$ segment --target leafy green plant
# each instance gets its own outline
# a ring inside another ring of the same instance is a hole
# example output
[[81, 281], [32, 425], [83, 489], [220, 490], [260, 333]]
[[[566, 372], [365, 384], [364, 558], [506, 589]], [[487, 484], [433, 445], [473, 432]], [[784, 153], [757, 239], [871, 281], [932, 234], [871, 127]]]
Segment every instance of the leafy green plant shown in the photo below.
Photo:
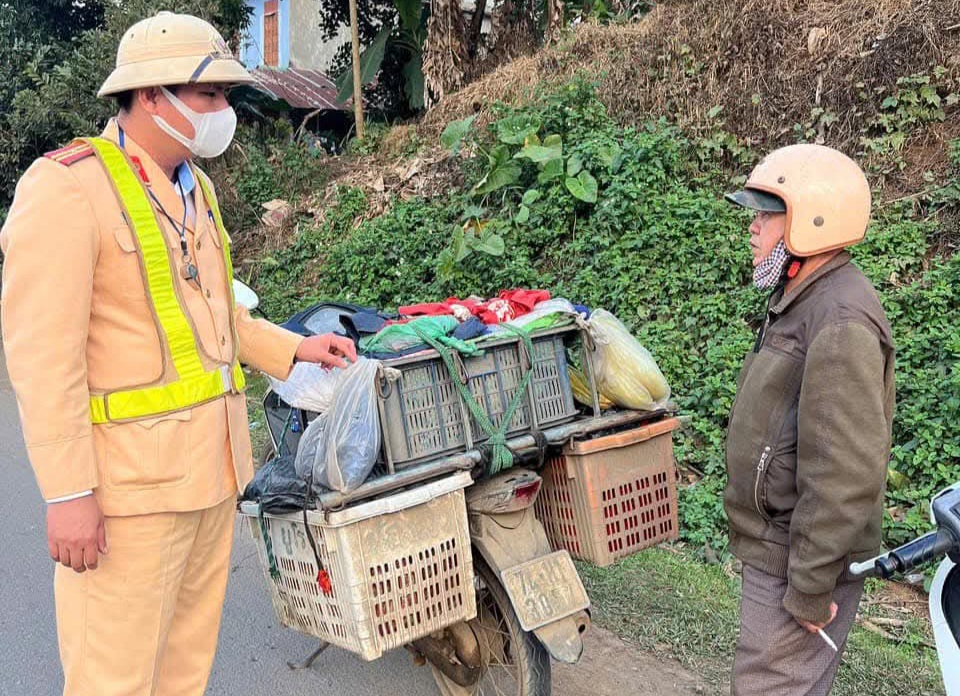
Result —
[[[481, 161], [479, 178], [469, 192], [485, 201], [491, 194], [502, 192], [503, 200], [517, 194], [521, 196], [516, 214], [502, 220], [485, 220], [484, 225], [493, 223], [490, 230], [512, 225], [526, 225], [530, 220], [534, 205], [548, 190], [559, 191], [555, 185], [561, 181], [564, 190], [575, 200], [588, 205], [598, 203], [600, 182], [586, 166], [583, 155], [576, 152], [576, 144], [568, 148], [561, 133], [551, 132], [546, 129], [544, 117], [551, 115], [528, 110], [505, 114], [492, 125], [489, 132], [496, 137], [492, 146], [471, 128], [475, 117], [449, 123], [441, 136], [441, 144], [456, 156], [466, 141]], [[454, 229], [450, 246], [441, 256], [438, 268], [441, 275], [449, 278], [457, 264], [473, 251], [483, 251], [498, 257], [504, 253], [501, 236], [485, 237], [470, 230]], [[623, 149], [615, 142], [597, 142], [590, 164], [611, 171], [617, 171], [623, 163]]]
[[[608, 116], [588, 81], [566, 84], [533, 105], [500, 109], [491, 128], [478, 133], [473, 120], [449, 125], [444, 135], [444, 146], [459, 153], [464, 187], [435, 198], [399, 200], [380, 215], [368, 218], [363, 192], [343, 189], [322, 223], [303, 230], [256, 280], [266, 308], [283, 316], [313, 299], [331, 296], [386, 307], [456, 295], [489, 295], [509, 286], [547, 287], [556, 295], [613, 311], [653, 354], [671, 384], [678, 408], [690, 421], [676, 437], [675, 449], [684, 474], [680, 492], [681, 536], [698, 546], [723, 551], [727, 534], [721, 495], [725, 482], [724, 447], [728, 414], [735, 396], [737, 372], [751, 346], [766, 299], [751, 286], [747, 215], [723, 202], [723, 193], [734, 185], [718, 163], [702, 157], [705, 133], [692, 137], [663, 121], [623, 129]], [[886, 540], [892, 544], [927, 529], [926, 502], [932, 493], [960, 478], [960, 307], [955, 293], [960, 284], [960, 255], [945, 253], [941, 240], [950, 232], [928, 209], [953, 205], [950, 191], [960, 190], [958, 171], [933, 186], [929, 204], [878, 204], [866, 241], [854, 249], [855, 260], [874, 284], [892, 325], [897, 346], [898, 398], [887, 505], [892, 511], [884, 521]], [[471, 191], [490, 174], [492, 151], [506, 148], [496, 163], [520, 168], [518, 179], [486, 194]], [[586, 171], [596, 182], [596, 203], [581, 201], [566, 186]], [[553, 148], [559, 157], [549, 158], [537, 148]], [[515, 143], [500, 140], [501, 131]]]
[[[421, 0], [393, 0], [396, 9], [397, 23], [392, 20], [384, 22], [382, 27], [360, 54], [361, 86], [366, 87], [373, 83], [381, 73], [388, 51], [403, 56], [401, 70], [404, 97], [410, 110], [416, 111], [424, 108], [425, 80], [423, 69], [423, 51], [427, 33], [427, 15]], [[338, 101], [344, 103], [354, 95], [352, 59], [337, 77]]]
[[580, 200], [589, 203], [596, 203], [598, 194], [598, 184], [596, 180], [588, 171], [580, 170], [576, 177], [568, 176], [565, 180], [565, 185], [568, 191]]
[[752, 157], [750, 149], [733, 133], [726, 128], [726, 121], [723, 117], [723, 107], [717, 104], [706, 113], [710, 124], [699, 136], [696, 140], [696, 147], [698, 155], [705, 163], [713, 163], [724, 162], [737, 166], [745, 165], [749, 163]]
[[493, 256], [503, 256], [505, 245], [503, 238], [497, 231], [502, 225], [499, 220], [486, 220], [486, 209], [471, 204], [464, 212], [459, 223], [452, 226], [452, 244], [442, 251], [438, 260], [438, 271], [443, 276], [449, 276], [455, 271], [456, 267], [464, 261], [474, 252], [480, 252]]
[[[384, 57], [387, 41], [393, 32], [393, 26], [387, 26], [377, 34], [370, 45], [361, 52], [360, 59], [360, 74], [361, 86], [367, 86], [375, 80], [380, 70]], [[338, 90], [337, 101], [343, 104], [352, 97], [354, 88], [354, 75], [352, 67], [342, 73], [335, 79]]]
[[459, 121], [454, 121], [447, 125], [441, 136], [441, 144], [450, 151], [452, 155], [457, 155], [464, 139], [466, 138], [477, 115], [474, 115]]
[[950, 72], [942, 66], [935, 66], [929, 74], [920, 73], [898, 78], [895, 88], [878, 87], [874, 90], [873, 99], [881, 101], [877, 112], [864, 126], [861, 144], [865, 154], [871, 158], [873, 169], [880, 173], [903, 169], [905, 163], [900, 153], [911, 131], [920, 125], [943, 120], [946, 113], [945, 109], [956, 105], [960, 98]]
[[816, 107], [811, 109], [809, 118], [803, 123], [794, 124], [793, 130], [797, 141], [809, 141], [818, 140], [822, 142], [825, 136], [826, 131], [829, 126], [837, 121], [837, 115], [831, 111], [820, 107]]

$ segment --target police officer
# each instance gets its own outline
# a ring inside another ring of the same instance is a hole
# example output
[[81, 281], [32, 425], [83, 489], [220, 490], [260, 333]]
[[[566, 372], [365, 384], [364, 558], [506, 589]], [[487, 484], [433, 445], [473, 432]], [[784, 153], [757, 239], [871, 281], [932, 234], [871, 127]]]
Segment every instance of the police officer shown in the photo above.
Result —
[[228, 573], [236, 495], [252, 477], [252, 462], [241, 361], [283, 380], [296, 359], [340, 366], [357, 355], [351, 341], [330, 335], [305, 339], [251, 316], [233, 301], [229, 236], [223, 226], [213, 186], [191, 159], [219, 156], [231, 142], [237, 118], [225, 99], [226, 87], [253, 81], [212, 26], [198, 18], [164, 12], [131, 26], [120, 42], [115, 68], [98, 93], [118, 99], [119, 112], [98, 138], [79, 140], [34, 162], [21, 180], [0, 239], [4, 255], [2, 323], [9, 375], [17, 396], [28, 453], [47, 507], [49, 555], [57, 562], [55, 577], [56, 614], [66, 696], [199, 696], [204, 692], [214, 654]]
[[[724, 495], [732, 552], [744, 562], [740, 636], [733, 669], [733, 693], [740, 695], [825, 696], [831, 689], [847, 634], [855, 618], [864, 583], [846, 574], [848, 563], [868, 558], [879, 552], [884, 495], [894, 404], [894, 348], [889, 325], [873, 286], [852, 261], [846, 249], [864, 239], [871, 210], [870, 187], [858, 165], [836, 149], [802, 143], [770, 153], [751, 173], [744, 190], [728, 196], [731, 201], [756, 212], [750, 230], [755, 285], [771, 293], [765, 324], [741, 371], [727, 439], [728, 484]], [[840, 648], [837, 652], [819, 631]]]

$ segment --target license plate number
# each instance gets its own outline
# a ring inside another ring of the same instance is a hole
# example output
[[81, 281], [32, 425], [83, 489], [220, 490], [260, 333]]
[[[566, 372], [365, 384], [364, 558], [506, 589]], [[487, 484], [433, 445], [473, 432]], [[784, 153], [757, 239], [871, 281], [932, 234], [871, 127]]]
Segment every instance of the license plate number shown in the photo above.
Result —
[[524, 631], [531, 631], [558, 620], [572, 615], [589, 607], [590, 602], [584, 587], [568, 552], [562, 550], [504, 570], [500, 575]]

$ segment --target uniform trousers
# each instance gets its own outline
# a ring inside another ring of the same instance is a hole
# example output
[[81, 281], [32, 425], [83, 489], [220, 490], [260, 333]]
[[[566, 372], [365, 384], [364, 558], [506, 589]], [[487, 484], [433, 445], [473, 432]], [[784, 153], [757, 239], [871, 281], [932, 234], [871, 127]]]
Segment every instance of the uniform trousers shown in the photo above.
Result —
[[98, 569], [79, 573], [58, 564], [54, 583], [60, 652], [65, 678], [64, 696], [203, 696], [212, 666], [227, 583], [236, 507], [234, 495], [213, 507], [198, 511], [151, 514], [127, 517], [109, 517], [105, 520], [108, 554], [101, 557]]

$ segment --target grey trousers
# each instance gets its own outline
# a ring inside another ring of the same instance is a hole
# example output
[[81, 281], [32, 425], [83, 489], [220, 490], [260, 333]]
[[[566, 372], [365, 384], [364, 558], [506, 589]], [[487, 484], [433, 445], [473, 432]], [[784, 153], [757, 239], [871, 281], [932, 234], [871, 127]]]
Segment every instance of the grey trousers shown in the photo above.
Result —
[[788, 581], [744, 565], [742, 577], [741, 628], [733, 666], [731, 692], [732, 696], [828, 696], [833, 684], [849, 631], [854, 621], [863, 589], [863, 581], [838, 584], [832, 599], [839, 607], [834, 621], [824, 629], [837, 645], [840, 651], [836, 653], [818, 635], [806, 632], [782, 606]]

